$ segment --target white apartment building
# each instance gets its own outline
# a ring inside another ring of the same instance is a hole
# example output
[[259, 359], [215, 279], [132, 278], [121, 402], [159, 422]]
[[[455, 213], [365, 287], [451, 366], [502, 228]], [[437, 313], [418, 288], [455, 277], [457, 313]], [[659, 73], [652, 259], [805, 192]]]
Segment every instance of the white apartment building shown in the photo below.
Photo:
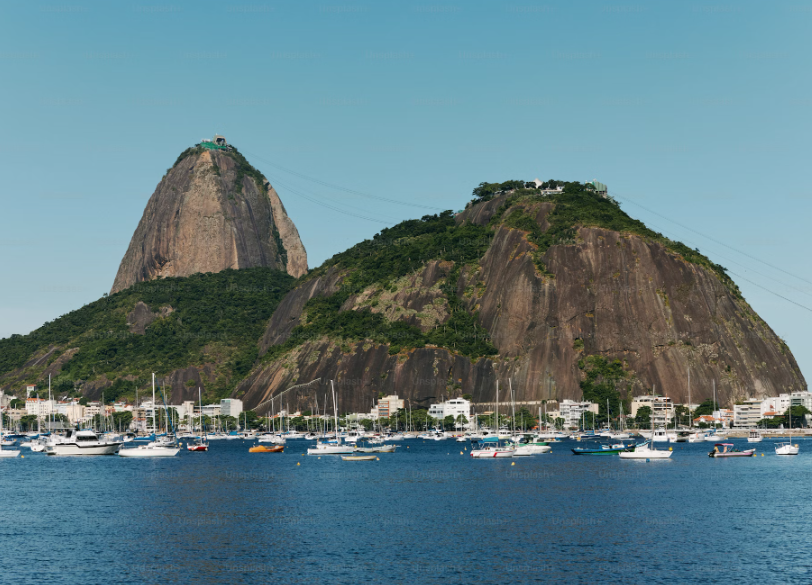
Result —
[[232, 399], [222, 399], [220, 402], [220, 415], [227, 416], [238, 418], [243, 411], [243, 402], [238, 399]]
[[667, 426], [673, 419], [675, 415], [675, 406], [669, 397], [645, 395], [633, 398], [631, 406], [631, 416], [636, 418], [639, 408], [646, 406], [651, 409], [651, 419], [654, 426]]
[[733, 423], [735, 427], [755, 428], [763, 417], [762, 412], [762, 405], [764, 401], [760, 399], [749, 399], [740, 404], [734, 405], [733, 412]]
[[85, 419], [85, 407], [77, 402], [72, 402], [70, 403], [64, 402], [57, 405], [57, 413], [65, 416], [72, 425], [80, 422]]
[[471, 402], [463, 398], [456, 398], [437, 404], [431, 404], [428, 412], [429, 416], [441, 420], [448, 416], [452, 416], [456, 420], [458, 416], [463, 415], [468, 421], [470, 418]]
[[202, 416], [212, 417], [221, 416], [221, 404], [210, 404], [208, 405], [202, 405]]
[[559, 412], [560, 418], [564, 419], [564, 428], [579, 428], [581, 424], [582, 415], [588, 412], [599, 414], [599, 404], [584, 401], [578, 402], [569, 399], [565, 399], [559, 402]]
[[33, 415], [42, 418], [50, 415], [56, 411], [56, 401], [34, 398], [26, 398], [26, 415]]

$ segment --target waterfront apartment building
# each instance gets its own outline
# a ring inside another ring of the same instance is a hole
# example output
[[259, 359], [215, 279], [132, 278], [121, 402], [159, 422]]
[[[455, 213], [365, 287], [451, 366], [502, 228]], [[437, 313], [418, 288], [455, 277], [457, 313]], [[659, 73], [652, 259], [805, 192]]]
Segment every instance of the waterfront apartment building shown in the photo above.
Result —
[[673, 420], [675, 413], [675, 406], [672, 402], [670, 397], [659, 396], [655, 395], [646, 395], [633, 398], [631, 406], [631, 416], [636, 418], [639, 408], [646, 406], [651, 409], [651, 421], [654, 426], [666, 426]]
[[222, 399], [220, 402], [220, 415], [227, 416], [238, 418], [243, 411], [243, 402], [238, 399], [230, 399]]
[[452, 416], [456, 420], [458, 416], [462, 415], [468, 420], [470, 420], [471, 414], [471, 402], [463, 398], [455, 398], [438, 404], [431, 404], [428, 412], [429, 416], [441, 420], [448, 416]]
[[762, 411], [762, 404], [764, 401], [760, 399], [749, 399], [740, 404], [735, 404], [733, 410], [733, 423], [735, 427], [753, 428], [757, 426], [759, 421], [763, 418]]
[[372, 419], [383, 418], [387, 418], [404, 408], [404, 399], [399, 399], [397, 395], [390, 395], [379, 399], [377, 405], [372, 409], [371, 413]]
[[560, 418], [564, 419], [564, 429], [578, 429], [581, 425], [582, 415], [588, 412], [599, 414], [599, 404], [584, 401], [580, 402], [566, 399], [559, 402], [559, 412]]
[[65, 416], [71, 424], [77, 424], [85, 419], [85, 407], [77, 402], [62, 402], [57, 405], [57, 413]]
[[48, 400], [36, 398], [27, 398], [25, 404], [26, 414], [36, 416], [39, 418], [43, 418], [56, 412], [56, 400]]

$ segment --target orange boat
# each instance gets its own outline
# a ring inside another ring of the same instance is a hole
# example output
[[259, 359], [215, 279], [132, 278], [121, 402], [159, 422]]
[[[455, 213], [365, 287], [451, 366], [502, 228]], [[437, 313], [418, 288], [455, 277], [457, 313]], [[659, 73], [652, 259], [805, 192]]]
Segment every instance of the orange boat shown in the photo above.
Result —
[[275, 445], [270, 447], [263, 445], [258, 445], [253, 447], [249, 448], [249, 453], [275, 453], [284, 451], [284, 445]]

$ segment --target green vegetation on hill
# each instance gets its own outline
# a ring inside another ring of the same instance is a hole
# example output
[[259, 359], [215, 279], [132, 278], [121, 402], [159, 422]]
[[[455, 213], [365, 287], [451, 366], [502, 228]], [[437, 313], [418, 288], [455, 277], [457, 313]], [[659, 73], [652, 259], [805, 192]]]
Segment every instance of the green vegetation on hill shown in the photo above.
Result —
[[[322, 274], [331, 267], [349, 271], [339, 291], [328, 297], [313, 297], [305, 306], [306, 322], [294, 329], [288, 342], [272, 349], [265, 359], [271, 359], [286, 352], [306, 340], [323, 335], [348, 341], [367, 340], [390, 345], [390, 353], [398, 353], [401, 349], [418, 348], [429, 344], [444, 347], [473, 358], [495, 354], [496, 350], [488, 339], [487, 332], [476, 324], [476, 318], [463, 308], [456, 296], [456, 284], [459, 277], [459, 266], [479, 259], [490, 245], [490, 231], [485, 227], [473, 225], [457, 226], [451, 211], [436, 215], [428, 215], [418, 220], [409, 220], [380, 232], [371, 240], [367, 240], [333, 257], [310, 274], [309, 278]], [[377, 283], [387, 290], [393, 281], [420, 268], [428, 261], [437, 259], [455, 261], [455, 268], [446, 279], [443, 289], [449, 302], [452, 317], [445, 325], [424, 334], [420, 329], [402, 322], [389, 322], [381, 315], [368, 310], [338, 311], [349, 297]]]
[[[529, 240], [539, 247], [534, 259], [541, 273], [548, 274], [540, 257], [553, 245], [574, 243], [577, 233], [576, 227], [598, 227], [623, 233], [633, 234], [658, 243], [680, 256], [688, 262], [702, 266], [714, 272], [719, 278], [735, 295], [740, 296], [739, 289], [728, 275], [725, 268], [713, 262], [697, 250], [692, 249], [682, 243], [673, 241], [659, 233], [647, 228], [644, 223], [628, 216], [614, 199], [600, 196], [588, 187], [576, 182], [551, 181], [547, 183], [564, 184], [564, 192], [542, 196], [535, 188], [520, 188], [512, 192], [498, 212], [491, 220], [491, 225], [502, 223], [510, 227], [527, 231]], [[554, 202], [554, 208], [546, 217], [549, 227], [544, 233], [534, 219], [523, 210], [522, 204], [540, 200]]]
[[[44, 354], [51, 347], [58, 347], [49, 362], [71, 347], [80, 349], [63, 367], [62, 372], [53, 382], [57, 391], [70, 391], [76, 382], [96, 379], [104, 375], [115, 384], [104, 393], [107, 399], [131, 391], [152, 372], [167, 374], [175, 369], [212, 362], [218, 362], [218, 377], [205, 386], [208, 394], [224, 395], [251, 370], [257, 356], [257, 342], [277, 304], [290, 289], [294, 279], [285, 273], [265, 268], [253, 268], [142, 282], [113, 295], [107, 296], [48, 323], [26, 336], [16, 335], [0, 340], [0, 372], [5, 373], [21, 367], [34, 355]], [[166, 306], [174, 310], [166, 316], [158, 318], [149, 325], [144, 335], [131, 333], [126, 320], [138, 301], [144, 302], [154, 313]], [[33, 381], [41, 371], [41, 366], [25, 373], [23, 378]], [[125, 381], [124, 376], [137, 378], [135, 382]]]

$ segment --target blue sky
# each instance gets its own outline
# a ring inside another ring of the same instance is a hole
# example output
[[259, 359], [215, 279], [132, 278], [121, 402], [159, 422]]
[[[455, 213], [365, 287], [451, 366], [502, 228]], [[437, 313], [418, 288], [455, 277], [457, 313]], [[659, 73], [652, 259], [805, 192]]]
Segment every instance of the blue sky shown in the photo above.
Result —
[[[305, 243], [311, 266], [398, 221], [440, 209], [461, 209], [478, 182], [533, 178], [604, 181], [631, 215], [703, 252], [732, 271], [750, 304], [789, 344], [805, 373], [812, 371], [811, 312], [773, 294], [812, 308], [812, 274], [807, 239], [812, 189], [806, 175], [812, 132], [812, 79], [809, 74], [812, 2], [699, 2], [441, 2], [89, 2], [4, 2], [0, 7], [3, 155], [0, 159], [0, 275], [0, 336], [27, 332], [106, 293], [149, 196], [181, 150], [216, 132], [226, 135], [277, 188]], [[400, 206], [329, 187], [325, 183], [406, 203]]]

